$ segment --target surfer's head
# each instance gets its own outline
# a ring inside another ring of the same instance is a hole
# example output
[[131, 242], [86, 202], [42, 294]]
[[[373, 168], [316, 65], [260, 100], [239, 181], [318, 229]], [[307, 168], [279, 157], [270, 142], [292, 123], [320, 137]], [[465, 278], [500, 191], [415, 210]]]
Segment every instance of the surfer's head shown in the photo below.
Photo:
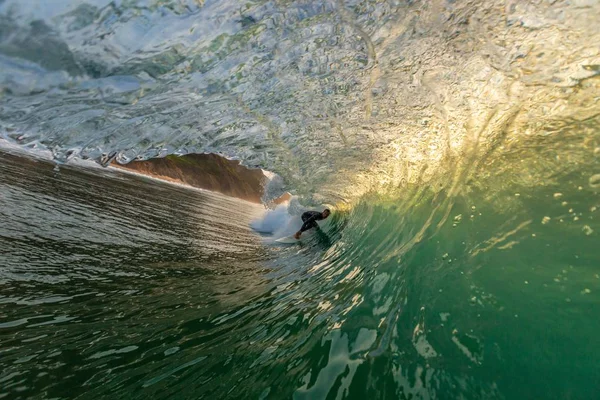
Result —
[[322, 213], [323, 218], [327, 218], [330, 214], [330, 210], [329, 209], [325, 209]]

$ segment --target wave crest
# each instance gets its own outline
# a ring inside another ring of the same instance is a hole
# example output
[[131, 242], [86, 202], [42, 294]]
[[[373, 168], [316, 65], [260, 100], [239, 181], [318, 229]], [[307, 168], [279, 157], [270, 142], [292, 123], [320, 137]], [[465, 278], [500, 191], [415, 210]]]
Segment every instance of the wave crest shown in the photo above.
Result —
[[[7, 24], [0, 39], [2, 96], [0, 100], [3, 136], [27, 147], [46, 146], [60, 162], [77, 156], [103, 161], [116, 157], [119, 162], [176, 154], [216, 152], [278, 173], [301, 194], [317, 193], [316, 201], [349, 199], [383, 185], [397, 185], [443, 177], [448, 165], [469, 164], [504, 145], [559, 133], [558, 124], [577, 129], [579, 121], [597, 117], [598, 75], [600, 29], [596, 20], [600, 7], [596, 2], [550, 3], [490, 1], [482, 2], [328, 2], [320, 3], [259, 1], [239, 8], [239, 2], [129, 2], [118, 7], [107, 1], [80, 5], [67, 1], [59, 7], [28, 10], [16, 0], [7, 0], [0, 5], [0, 15]], [[44, 48], [58, 49], [55, 53], [45, 53]]]

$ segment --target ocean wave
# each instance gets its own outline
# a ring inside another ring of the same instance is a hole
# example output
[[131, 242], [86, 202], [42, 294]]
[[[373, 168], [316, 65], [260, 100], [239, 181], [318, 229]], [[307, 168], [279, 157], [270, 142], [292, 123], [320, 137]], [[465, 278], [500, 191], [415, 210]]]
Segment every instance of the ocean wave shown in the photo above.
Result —
[[[534, 143], [591, 125], [586, 137], [593, 139], [599, 123], [597, 110], [600, 31], [596, 16], [600, 11], [598, 2], [537, 2], [495, 1], [373, 2], [367, 1], [285, 2], [261, 1], [243, 4], [233, 1], [137, 1], [118, 3], [101, 0], [82, 2], [66, 0], [57, 5], [33, 7], [18, 0], [5, 0], [0, 6], [1, 86], [0, 111], [2, 136], [22, 146], [46, 146], [60, 163], [78, 156], [104, 162], [115, 157], [120, 162], [174, 154], [215, 152], [278, 173], [293, 190], [315, 202], [352, 200], [369, 191], [418, 183], [457, 181], [456, 166], [467, 170], [506, 148], [526, 148]], [[547, 143], [558, 151], [564, 143], [552, 139]]]

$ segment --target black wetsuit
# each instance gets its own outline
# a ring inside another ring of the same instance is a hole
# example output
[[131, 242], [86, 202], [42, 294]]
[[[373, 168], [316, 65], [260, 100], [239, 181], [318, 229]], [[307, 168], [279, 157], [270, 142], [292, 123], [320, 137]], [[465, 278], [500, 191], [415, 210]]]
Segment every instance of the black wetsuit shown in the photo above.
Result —
[[315, 211], [308, 211], [304, 213], [303, 213], [301, 217], [304, 223], [301, 228], [299, 232], [303, 232], [309, 229], [313, 228], [318, 227], [318, 225], [316, 221], [321, 220], [325, 219], [324, 218], [321, 212]]

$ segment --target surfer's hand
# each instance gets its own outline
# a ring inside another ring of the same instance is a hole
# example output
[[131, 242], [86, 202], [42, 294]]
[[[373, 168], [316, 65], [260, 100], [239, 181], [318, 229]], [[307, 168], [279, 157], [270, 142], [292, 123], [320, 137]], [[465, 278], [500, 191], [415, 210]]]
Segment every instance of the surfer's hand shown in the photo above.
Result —
[[296, 233], [295, 232], [294, 238], [298, 240], [300, 239], [301, 232], [300, 231]]

